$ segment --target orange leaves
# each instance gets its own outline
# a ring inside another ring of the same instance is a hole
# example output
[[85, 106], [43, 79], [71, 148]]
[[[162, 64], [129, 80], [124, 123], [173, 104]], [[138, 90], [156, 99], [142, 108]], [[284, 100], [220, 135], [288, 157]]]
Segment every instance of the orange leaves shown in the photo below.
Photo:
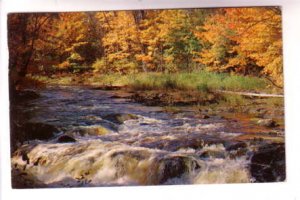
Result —
[[279, 80], [278, 82], [282, 85], [282, 49], [281, 26], [281, 20], [280, 11], [276, 8], [269, 9], [267, 8], [250, 8], [246, 9], [242, 18], [237, 18], [236, 16], [232, 16], [240, 28], [238, 32], [239, 38], [236, 40], [239, 45], [241, 51], [247, 53], [248, 57], [254, 60], [258, 66], [264, 67], [263, 72], [264, 73], [268, 74], [274, 78]]
[[200, 52], [200, 57], [198, 60], [214, 70], [221, 71], [229, 69], [238, 72], [242, 72], [246, 74], [251, 73], [252, 68], [263, 68], [262, 72], [270, 75], [275, 79], [282, 80], [282, 53], [281, 20], [280, 11], [276, 8], [228, 8], [224, 9], [218, 10], [204, 23], [203, 27], [204, 31], [195, 33], [198, 39], [204, 41], [206, 49]]
[[70, 67], [70, 65], [69, 61], [65, 61], [61, 63], [58, 65], [59, 70], [60, 69], [66, 69]]
[[[257, 75], [258, 72], [270, 75], [275, 79], [282, 80], [282, 46], [280, 9], [263, 7], [248, 8], [191, 9], [173, 10], [146, 10], [124, 11], [93, 12], [89, 13], [81, 12], [75, 13], [31, 14], [13, 15], [9, 17], [9, 26], [11, 30], [9, 43], [11, 58], [21, 57], [25, 59], [11, 59], [17, 62], [11, 64], [17, 66], [29, 60], [36, 61], [36, 66], [40, 63], [50, 63], [61, 68], [67, 68], [74, 66], [90, 66], [94, 64], [95, 71], [103, 73], [108, 72], [130, 73], [138, 71], [177, 71], [182, 70], [189, 71], [205, 67], [210, 70]], [[39, 27], [40, 31], [36, 35], [34, 30]], [[33, 40], [34, 51], [31, 52]]]
[[153, 61], [153, 57], [151, 55], [147, 55], [139, 54], [134, 57], [139, 61], [141, 61], [147, 63], [151, 63]]

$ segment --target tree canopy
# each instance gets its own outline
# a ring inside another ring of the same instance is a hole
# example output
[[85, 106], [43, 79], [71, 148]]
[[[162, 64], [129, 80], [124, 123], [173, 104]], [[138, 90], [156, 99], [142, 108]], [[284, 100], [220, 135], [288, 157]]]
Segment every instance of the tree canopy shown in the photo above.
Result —
[[10, 59], [9, 65], [10, 73], [18, 77], [23, 77], [30, 73], [81, 73], [85, 72], [96, 73], [119, 73], [123, 74], [143, 72], [162, 72], [167, 73], [205, 69], [218, 72], [225, 72], [244, 75], [267, 76], [279, 85], [283, 85], [283, 74], [281, 12], [278, 7], [255, 7], [251, 8], [186, 9], [174, 10], [149, 10], [61, 13], [14, 13], [8, 15], [8, 35]]

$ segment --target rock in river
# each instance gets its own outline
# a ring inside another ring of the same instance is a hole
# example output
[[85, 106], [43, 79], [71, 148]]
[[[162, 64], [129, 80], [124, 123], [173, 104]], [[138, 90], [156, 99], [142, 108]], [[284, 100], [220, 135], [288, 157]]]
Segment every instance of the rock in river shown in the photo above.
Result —
[[258, 151], [254, 153], [254, 154], [251, 159], [250, 170], [252, 177], [254, 177], [256, 182], [267, 182], [284, 181], [286, 177], [285, 160], [285, 149], [284, 144], [280, 143], [281, 144], [273, 143], [271, 144], [267, 144], [263, 146], [259, 147]]
[[165, 183], [170, 179], [175, 178], [179, 178], [186, 173], [188, 173], [195, 170], [200, 169], [200, 165], [197, 162], [197, 161], [189, 157], [179, 156], [174, 156], [170, 157], [164, 158], [158, 161], [159, 168], [158, 172], [159, 172], [158, 176], [158, 180], [159, 184], [161, 184]]
[[72, 137], [67, 135], [62, 135], [64, 136], [60, 136], [57, 141], [59, 143], [72, 143], [77, 141]]

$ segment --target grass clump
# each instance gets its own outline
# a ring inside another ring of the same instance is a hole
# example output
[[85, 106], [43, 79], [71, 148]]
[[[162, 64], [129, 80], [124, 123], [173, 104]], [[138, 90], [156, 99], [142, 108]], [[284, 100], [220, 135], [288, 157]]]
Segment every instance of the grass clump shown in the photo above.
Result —
[[131, 86], [134, 89], [148, 90], [159, 89], [168, 89], [191, 90], [196, 90], [200, 91], [205, 92], [216, 90], [246, 91], [250, 91], [265, 90], [267, 87], [267, 83], [263, 79], [252, 77], [233, 75], [222, 73], [218, 73], [203, 71], [187, 73], [175, 73], [171, 74], [157, 73], [143, 73], [132, 75], [131, 74], [132, 78], [127, 85]]
[[226, 73], [220, 73], [210, 72], [202, 70], [203, 71], [172, 73], [155, 73], [157, 72], [139, 73], [127, 74], [123, 75], [119, 73], [105, 74], [98, 73], [69, 76], [58, 76], [51, 78], [44, 76], [35, 76], [36, 79], [42, 82], [58, 84], [72, 84], [72, 77], [75, 79], [80, 78], [84, 84], [92, 85], [119, 86], [128, 86], [135, 90], [158, 90], [162, 89], [171, 90], [193, 90], [202, 92], [206, 92], [219, 90], [240, 91], [250, 91], [254, 92], [259, 91], [270, 91], [269, 86], [265, 80], [260, 78], [247, 76], [233, 75]]
[[234, 95], [224, 94], [223, 97], [223, 102], [226, 104], [233, 106], [240, 106], [244, 104], [245, 104], [245, 98], [243, 96], [239, 95]]
[[197, 85], [197, 90], [203, 92], [209, 92], [210, 89], [207, 83], [199, 83], [201, 84]]
[[227, 90], [240, 91], [244, 90], [249, 91], [255, 91], [259, 89], [263, 89], [267, 87], [267, 84], [265, 80], [255, 77], [240, 76], [234, 75], [230, 75], [232, 76], [227, 76], [227, 77], [223, 79], [222, 84], [223, 82], [223, 88]]

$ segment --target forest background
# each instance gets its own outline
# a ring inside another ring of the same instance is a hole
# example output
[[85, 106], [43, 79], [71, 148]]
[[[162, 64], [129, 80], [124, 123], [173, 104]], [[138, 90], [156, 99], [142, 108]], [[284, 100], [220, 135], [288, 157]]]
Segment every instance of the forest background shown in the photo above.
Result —
[[158, 73], [167, 74], [190, 73], [202, 71], [251, 77], [263, 77], [278, 88], [282, 88], [283, 82], [282, 33], [280, 8], [274, 7], [255, 7], [251, 8], [186, 9], [182, 10], [147, 10], [67, 13], [27, 13], [9, 14], [8, 19], [9, 63], [11, 87], [17, 87], [24, 78], [33, 75], [43, 75], [50, 76], [55, 75], [64, 76], [72, 74], [84, 74], [88, 77], [99, 74], [112, 74], [125, 75], [147, 73]]

